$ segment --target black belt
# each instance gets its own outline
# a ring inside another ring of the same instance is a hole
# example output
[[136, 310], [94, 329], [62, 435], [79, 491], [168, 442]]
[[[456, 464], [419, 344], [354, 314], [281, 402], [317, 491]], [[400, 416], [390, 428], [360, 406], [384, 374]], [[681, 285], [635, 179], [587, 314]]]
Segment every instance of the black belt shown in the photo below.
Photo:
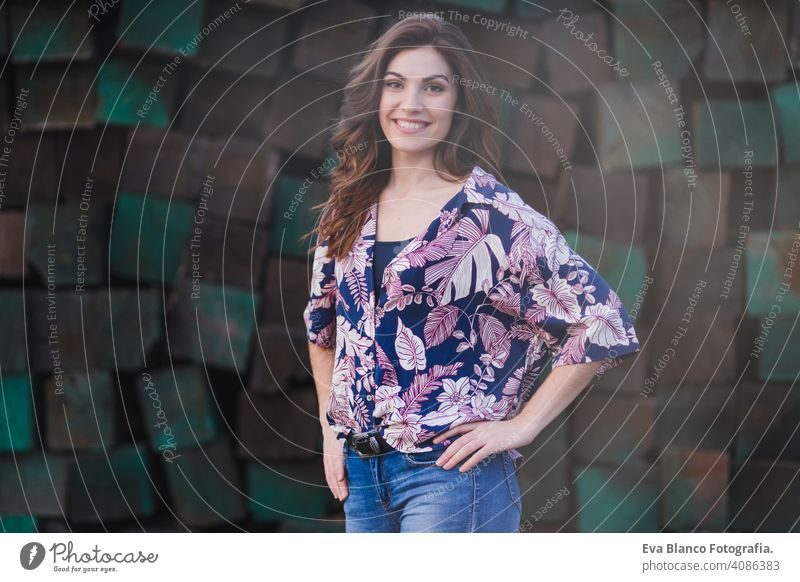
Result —
[[358, 433], [352, 433], [348, 434], [347, 439], [348, 444], [355, 450], [359, 457], [363, 459], [394, 451], [394, 450], [385, 440], [377, 429], [373, 429], [369, 431]]

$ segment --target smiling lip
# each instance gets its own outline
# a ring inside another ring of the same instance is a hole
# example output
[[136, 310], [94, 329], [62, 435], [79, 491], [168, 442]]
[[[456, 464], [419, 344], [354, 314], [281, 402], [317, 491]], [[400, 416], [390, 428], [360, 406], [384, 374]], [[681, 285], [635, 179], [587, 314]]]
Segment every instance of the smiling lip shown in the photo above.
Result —
[[[396, 126], [402, 133], [411, 134], [417, 133], [424, 130], [431, 124], [430, 122], [410, 120], [406, 119], [398, 119], [394, 118], [396, 119], [392, 119]], [[421, 123], [425, 124], [424, 127], [414, 129], [402, 127], [397, 121], [403, 121], [411, 123]]]

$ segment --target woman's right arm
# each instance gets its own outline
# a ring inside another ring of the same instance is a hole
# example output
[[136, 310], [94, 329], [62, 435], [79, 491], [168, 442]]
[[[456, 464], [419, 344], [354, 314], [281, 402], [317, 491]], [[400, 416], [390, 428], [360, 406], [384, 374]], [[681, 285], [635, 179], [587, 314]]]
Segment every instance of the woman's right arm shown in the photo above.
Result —
[[331, 383], [333, 372], [335, 350], [331, 348], [323, 348], [309, 341], [310, 360], [318, 398], [320, 423], [323, 436], [323, 460], [326, 478], [329, 488], [336, 499], [343, 501], [348, 495], [342, 446], [341, 440], [337, 438], [336, 434], [329, 425], [326, 417]]
[[327, 410], [331, 389], [335, 359], [336, 309], [336, 300], [337, 286], [335, 274], [335, 261], [327, 255], [327, 240], [315, 250], [310, 289], [310, 296], [303, 315], [307, 331], [310, 360], [318, 399], [320, 424], [323, 436], [323, 457], [326, 479], [333, 496], [342, 501], [347, 497], [348, 493], [346, 484], [342, 443], [328, 424], [327, 417]]

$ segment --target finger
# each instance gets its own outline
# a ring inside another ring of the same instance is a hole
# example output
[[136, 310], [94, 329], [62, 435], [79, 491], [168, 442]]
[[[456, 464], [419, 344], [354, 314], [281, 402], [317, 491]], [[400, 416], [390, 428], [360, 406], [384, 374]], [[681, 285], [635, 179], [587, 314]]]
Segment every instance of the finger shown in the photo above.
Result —
[[449, 445], [436, 460], [436, 464], [441, 467], [443, 465], [465, 445], [472, 440], [473, 436], [467, 433], [458, 438]]
[[331, 477], [331, 473], [326, 466], [325, 475], [327, 484], [331, 493], [333, 497], [338, 499], [337, 494], [337, 486], [335, 480]]
[[336, 469], [335, 473], [338, 496], [339, 500], [343, 501], [347, 494], [346, 473], [343, 464], [340, 464]]
[[486, 443], [482, 440], [477, 438], [472, 440], [461, 448], [453, 457], [449, 459], [443, 467], [444, 469], [448, 470], [455, 466], [471, 454], [482, 447]]
[[452, 436], [470, 431], [474, 427], [474, 423], [465, 423], [449, 429], [438, 435], [433, 439], [432, 443], [438, 443]]
[[484, 446], [471, 456], [468, 460], [463, 463], [459, 469], [460, 472], [464, 472], [468, 471], [479, 463], [489, 455], [490, 447]]
[[444, 453], [437, 459], [436, 464], [443, 467], [465, 447], [476, 438], [473, 434], [466, 434], [458, 439], [444, 451]]

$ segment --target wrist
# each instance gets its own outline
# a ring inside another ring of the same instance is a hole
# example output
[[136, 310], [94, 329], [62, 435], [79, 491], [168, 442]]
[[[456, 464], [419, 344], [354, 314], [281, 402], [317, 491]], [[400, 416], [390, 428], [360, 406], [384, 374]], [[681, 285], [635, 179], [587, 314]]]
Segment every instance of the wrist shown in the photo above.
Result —
[[534, 422], [520, 413], [508, 421], [512, 424], [513, 431], [522, 443], [521, 446], [525, 446], [531, 443], [539, 433], [539, 431]]

